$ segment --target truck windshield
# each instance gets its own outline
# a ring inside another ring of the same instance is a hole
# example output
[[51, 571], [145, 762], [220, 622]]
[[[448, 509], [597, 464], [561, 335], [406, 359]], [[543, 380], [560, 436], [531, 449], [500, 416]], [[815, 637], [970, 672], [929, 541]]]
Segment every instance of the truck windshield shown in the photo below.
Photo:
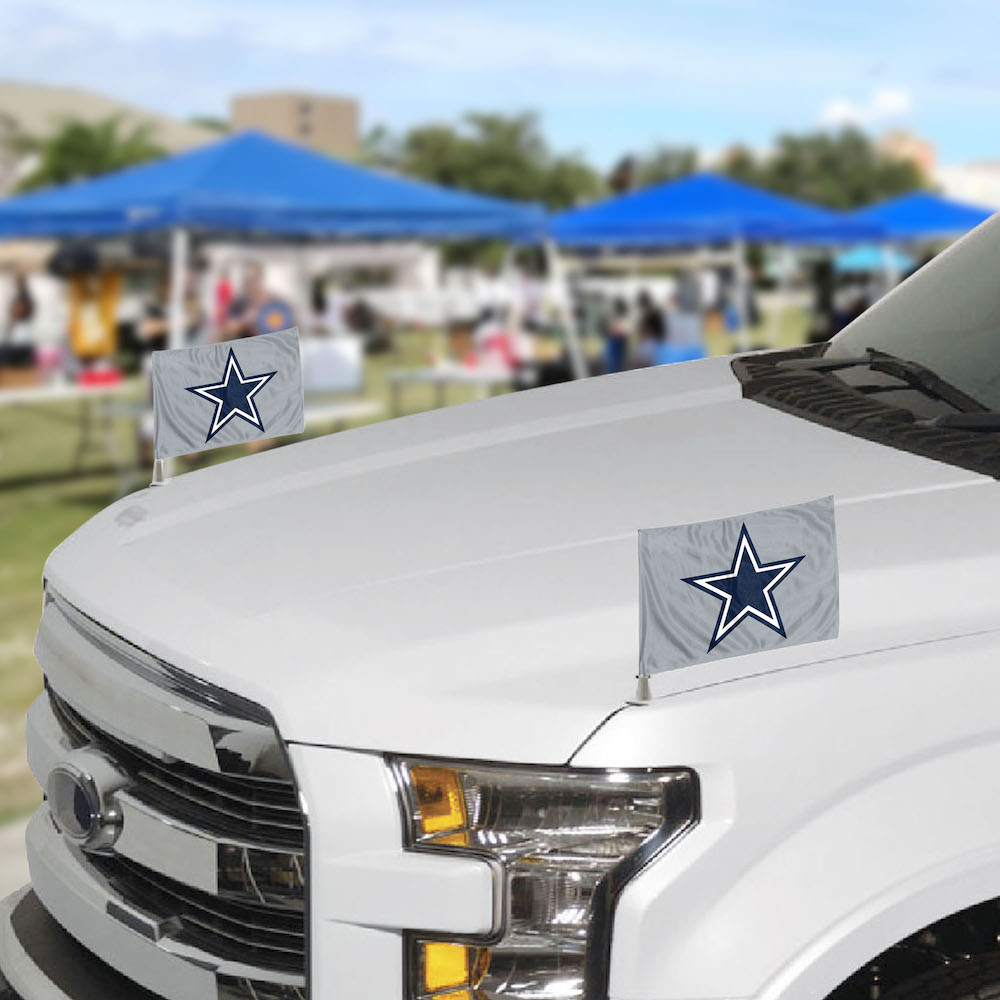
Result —
[[997, 263], [1000, 258], [1000, 213], [937, 258], [879, 302], [832, 340], [822, 356], [828, 360], [864, 356], [869, 349], [919, 364], [990, 411], [1000, 410], [1000, 282], [997, 278]]

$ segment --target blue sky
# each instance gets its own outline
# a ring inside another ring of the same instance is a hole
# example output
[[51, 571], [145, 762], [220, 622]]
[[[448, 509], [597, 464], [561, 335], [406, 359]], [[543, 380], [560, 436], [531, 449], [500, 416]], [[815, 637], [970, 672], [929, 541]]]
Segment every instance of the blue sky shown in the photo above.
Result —
[[537, 110], [554, 148], [580, 151], [604, 167], [625, 151], [640, 151], [656, 143], [693, 144], [711, 152], [738, 140], [761, 147], [777, 132], [853, 120], [877, 132], [892, 125], [910, 128], [937, 142], [943, 162], [1000, 157], [1000, 61], [996, 53], [1000, 13], [996, 0], [910, 0], [906, 3], [703, 0], [681, 4], [663, 0], [591, 0], [493, 3], [378, 0], [351, 2], [232, 0], [87, 0], [3, 0], [0, 4], [0, 76], [84, 86], [175, 114], [223, 113], [232, 91], [292, 87], [346, 93], [361, 99], [365, 123], [395, 126], [454, 118], [465, 110]]

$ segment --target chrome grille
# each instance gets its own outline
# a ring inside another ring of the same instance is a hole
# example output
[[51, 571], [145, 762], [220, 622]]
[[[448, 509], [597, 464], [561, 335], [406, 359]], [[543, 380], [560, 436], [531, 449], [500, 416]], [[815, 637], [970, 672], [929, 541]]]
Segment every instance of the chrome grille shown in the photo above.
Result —
[[304, 923], [301, 913], [275, 910], [268, 906], [225, 900], [190, 888], [124, 859], [95, 857], [91, 861], [113, 887], [126, 899], [141, 900], [143, 910], [164, 921], [175, 919], [180, 922], [180, 930], [173, 935], [176, 939], [204, 948], [221, 957], [258, 966], [293, 972], [302, 970], [305, 958]]
[[[232, 977], [220, 977], [218, 983], [219, 987], [218, 1000], [306, 1000], [306, 991], [300, 987], [255, 983], [247, 979]], [[6, 999], [0, 995], [0, 1000]]]
[[[189, 700], [185, 676], [126, 642], [49, 592], [35, 651], [46, 675], [45, 713], [37, 717], [56, 734], [41, 740], [34, 771], [46, 773], [60, 754], [97, 753], [128, 778], [117, 797], [123, 816], [122, 832], [110, 848], [74, 851], [79, 862], [117, 902], [106, 913], [198, 967], [215, 969], [219, 998], [302, 1000], [306, 997], [306, 830], [295, 784], [275, 728], [262, 708], [191, 678]], [[114, 966], [114, 955], [98, 956]]]
[[223, 837], [235, 836], [242, 841], [257, 841], [269, 848], [282, 847], [301, 852], [303, 846], [303, 822], [295, 788], [291, 780], [269, 777], [212, 773], [175, 761], [167, 764], [111, 735], [86, 720], [49, 687], [49, 696], [53, 710], [67, 734], [78, 746], [91, 745], [105, 752], [137, 780], [130, 790], [136, 797], [168, 814]]

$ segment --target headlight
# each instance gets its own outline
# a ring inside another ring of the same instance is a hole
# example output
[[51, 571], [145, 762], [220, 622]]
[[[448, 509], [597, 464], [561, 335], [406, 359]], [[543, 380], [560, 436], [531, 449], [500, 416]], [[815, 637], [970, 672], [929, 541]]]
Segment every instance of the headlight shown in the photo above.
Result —
[[487, 856], [502, 865], [505, 885], [501, 925], [492, 941], [444, 941], [413, 935], [409, 943], [410, 997], [455, 1000], [596, 998], [605, 994], [613, 905], [622, 887], [650, 858], [697, 819], [697, 781], [693, 772], [677, 770], [598, 771], [552, 768], [484, 766], [401, 760], [393, 763], [403, 796], [411, 848], [471, 852]]

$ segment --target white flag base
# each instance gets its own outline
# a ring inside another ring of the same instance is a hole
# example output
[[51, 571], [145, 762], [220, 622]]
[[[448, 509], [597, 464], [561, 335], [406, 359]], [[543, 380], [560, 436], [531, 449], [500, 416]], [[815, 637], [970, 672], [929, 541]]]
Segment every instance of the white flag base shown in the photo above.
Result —
[[162, 486], [167, 484], [170, 480], [169, 470], [167, 466], [167, 460], [163, 459], [154, 459], [152, 480], [150, 486]]
[[645, 704], [652, 700], [651, 690], [648, 677], [640, 674], [637, 678], [636, 692], [629, 704]]

